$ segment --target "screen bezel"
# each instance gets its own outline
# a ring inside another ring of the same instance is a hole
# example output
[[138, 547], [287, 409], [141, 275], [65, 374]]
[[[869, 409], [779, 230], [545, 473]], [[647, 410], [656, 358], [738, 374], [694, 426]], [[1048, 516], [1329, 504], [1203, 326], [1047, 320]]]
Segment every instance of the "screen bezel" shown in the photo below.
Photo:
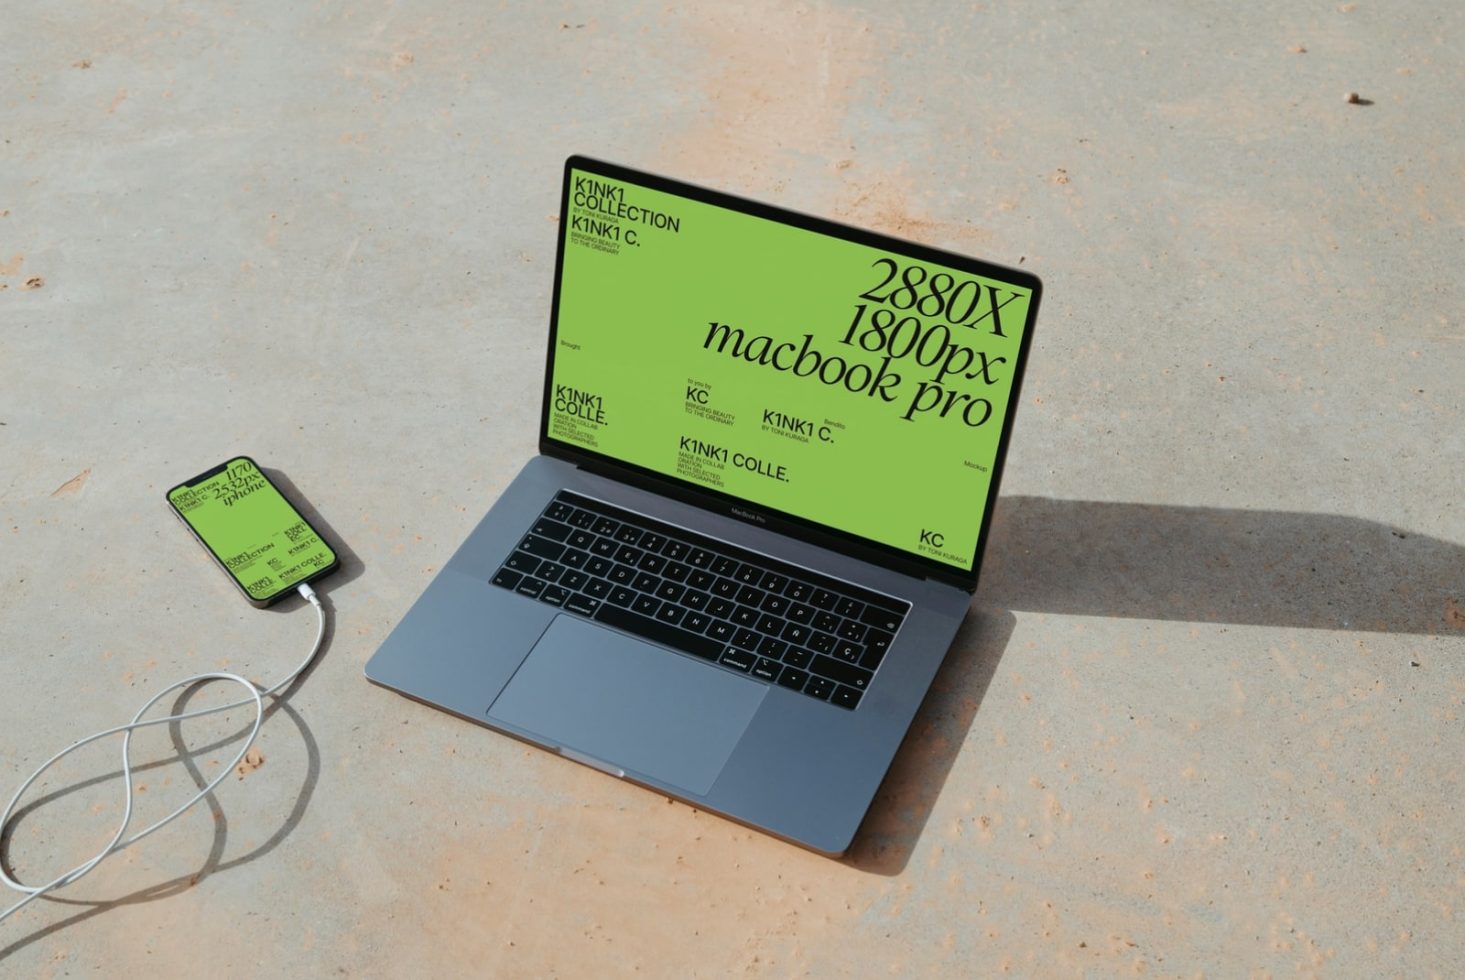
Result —
[[[1042, 288], [1040, 280], [1028, 271], [1002, 266], [687, 183], [574, 154], [564, 164], [539, 441], [540, 453], [581, 465], [584, 469], [673, 497], [736, 520], [766, 528], [908, 574], [942, 580], [974, 592], [1003, 471]], [[767, 506], [550, 437], [549, 429], [563, 266], [565, 257], [572, 174], [575, 170], [622, 181], [907, 257], [944, 266], [1031, 290], [1031, 297], [1016, 357], [1006, 412], [992, 465], [987, 499], [981, 503], [982, 517], [969, 568], [964, 569]]]

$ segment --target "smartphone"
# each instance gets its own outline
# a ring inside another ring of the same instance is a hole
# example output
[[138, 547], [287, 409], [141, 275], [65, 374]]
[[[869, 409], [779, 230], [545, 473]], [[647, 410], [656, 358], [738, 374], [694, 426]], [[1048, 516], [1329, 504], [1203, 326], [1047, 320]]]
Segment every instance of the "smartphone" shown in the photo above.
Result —
[[297, 585], [319, 578], [337, 569], [340, 560], [333, 549], [248, 456], [238, 456], [168, 490], [167, 499], [174, 512], [246, 597], [255, 607], [265, 607], [293, 592]]

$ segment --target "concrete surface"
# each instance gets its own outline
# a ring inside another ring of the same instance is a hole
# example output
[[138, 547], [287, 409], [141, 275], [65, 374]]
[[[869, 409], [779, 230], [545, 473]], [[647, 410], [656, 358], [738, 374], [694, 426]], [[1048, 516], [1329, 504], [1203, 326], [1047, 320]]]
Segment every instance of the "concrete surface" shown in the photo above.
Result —
[[[1440, 3], [780, 4], [273, 3], [6, 4], [0, 23], [0, 768], [5, 790], [74, 737], [119, 722], [176, 675], [226, 665], [265, 680], [293, 665], [314, 627], [299, 603], [260, 613], [240, 600], [163, 508], [163, 489], [240, 450], [289, 478], [350, 555], [347, 570], [324, 590], [336, 621], [323, 661], [265, 725], [262, 766], [74, 887], [0, 925], [0, 973], [28, 976], [223, 975], [1183, 975], [1458, 976], [1465, 953], [1461, 704], [1465, 694], [1465, 163], [1465, 7]], [[971, 616], [849, 859], [826, 861], [368, 686], [361, 665], [534, 447], [561, 159], [572, 150], [592, 153], [1033, 269], [1048, 284], [986, 570]], [[24, 880], [47, 878], [105, 840], [119, 812], [114, 743], [59, 768], [34, 795], [5, 853]], [[231, 753], [238, 719], [139, 738], [139, 821], [163, 813]]]

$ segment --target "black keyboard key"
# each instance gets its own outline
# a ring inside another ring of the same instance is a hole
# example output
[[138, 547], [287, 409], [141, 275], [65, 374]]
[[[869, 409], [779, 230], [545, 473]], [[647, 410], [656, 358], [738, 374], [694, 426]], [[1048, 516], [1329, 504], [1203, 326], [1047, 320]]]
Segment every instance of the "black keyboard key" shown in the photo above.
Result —
[[686, 559], [687, 563], [699, 569], [709, 569], [715, 558], [714, 554], [703, 549], [697, 548], [692, 548]]
[[584, 594], [599, 599], [603, 599], [609, 594], [611, 587], [610, 583], [604, 579], [594, 578], [587, 582], [583, 588]]
[[516, 592], [536, 599], [542, 592], [548, 583], [541, 579], [530, 577], [525, 577], [516, 588]]
[[735, 598], [739, 588], [738, 584], [732, 580], [727, 578], [719, 578], [713, 583], [711, 591], [714, 595], [730, 599]]
[[492, 583], [507, 589], [515, 589], [523, 577], [521, 573], [505, 567], [500, 569], [493, 578]]
[[812, 624], [815, 629], [827, 633], [833, 633], [839, 625], [839, 617], [829, 612], [819, 612], [814, 616]]
[[544, 561], [535, 574], [539, 577], [548, 582], [557, 582], [565, 570], [565, 566], [549, 561]]
[[712, 620], [706, 614], [694, 611], [688, 611], [681, 622], [681, 626], [686, 629], [699, 633], [704, 631]]
[[561, 563], [572, 568], [581, 568], [587, 563], [589, 556], [587, 552], [574, 549], [567, 549], [560, 559]]
[[751, 671], [752, 675], [766, 681], [771, 682], [776, 680], [782, 668], [778, 662], [767, 658], [760, 658]]
[[624, 565], [614, 565], [606, 577], [612, 582], [619, 585], [630, 585], [636, 576], [636, 573], [633, 567]]
[[874, 605], [868, 605], [861, 617], [861, 621], [867, 625], [877, 629], [892, 633], [897, 630], [903, 617], [901, 614], [891, 612]]
[[757, 607], [762, 601], [765, 595], [762, 591], [751, 586], [743, 586], [737, 591], [736, 600], [740, 605], [752, 607]]
[[678, 581], [684, 581], [688, 576], [691, 571], [690, 566], [677, 562], [668, 562], [665, 566], [661, 573], [666, 577]]
[[592, 527], [597, 520], [597, 515], [585, 510], [576, 510], [569, 520], [569, 522], [573, 527], [583, 529], [588, 529]]
[[706, 630], [706, 634], [710, 637], [723, 643], [729, 642], [735, 631], [734, 627], [728, 622], [720, 620], [714, 620]]
[[588, 575], [581, 571], [571, 569], [567, 571], [560, 577], [559, 584], [568, 590], [573, 591], [579, 591], [591, 579]]
[[603, 604], [594, 616], [597, 621], [656, 642], [708, 660], [716, 660], [724, 646], [719, 642], [623, 609], [609, 604]]
[[564, 608], [568, 611], [591, 617], [599, 608], [602, 600], [582, 594], [575, 594], [565, 600]]
[[658, 555], [647, 552], [637, 563], [637, 567], [642, 570], [654, 574], [660, 574], [666, 563], [665, 559]]
[[811, 669], [817, 674], [858, 689], [863, 689], [867, 687], [871, 676], [870, 672], [827, 656], [815, 656]]
[[757, 634], [751, 630], [743, 628], [735, 630], [731, 641], [733, 645], [742, 649], [751, 651], [756, 649], [762, 638]]
[[710, 569], [715, 575], [731, 577], [738, 568], [739, 564], [736, 560], [728, 558], [724, 556], [715, 556]]
[[603, 537], [596, 540], [590, 549], [593, 554], [604, 557], [610, 557], [614, 555], [618, 549], [619, 545], [611, 538], [607, 537]]
[[686, 609], [668, 602], [663, 604], [657, 612], [655, 618], [661, 622], [668, 623], [675, 625], [680, 625], [686, 613]]
[[668, 540], [666, 536], [654, 532], [648, 531], [643, 534], [639, 546], [651, 552], [659, 552], [666, 544]]
[[786, 614], [787, 618], [795, 622], [806, 625], [811, 625], [815, 614], [813, 607], [797, 602], [790, 603], [790, 605]]
[[807, 583], [795, 580], [790, 583], [784, 591], [784, 594], [792, 601], [802, 603], [807, 602], [813, 593], [813, 587]]
[[732, 622], [736, 625], [744, 627], [751, 627], [756, 625], [759, 616], [758, 612], [754, 609], [746, 607], [740, 607], [735, 610], [730, 618]]
[[849, 618], [858, 618], [864, 610], [864, 604], [854, 599], [846, 597], [841, 598], [834, 611], [842, 617]]
[[748, 564], [743, 564], [733, 576], [734, 579], [746, 585], [757, 585], [762, 579], [764, 573], [758, 567]]
[[834, 637], [827, 633], [817, 632], [813, 632], [808, 642], [808, 646], [817, 653], [830, 653], [834, 648], [836, 641]]
[[609, 518], [601, 516], [597, 518], [591, 529], [594, 534], [601, 536], [613, 536], [619, 527], [619, 523]]
[[848, 663], [858, 664], [864, 655], [864, 648], [860, 645], [849, 641], [839, 640], [831, 652], [833, 656]]
[[769, 593], [760, 604], [760, 608], [765, 612], [775, 616], [781, 616], [785, 615], [789, 605], [788, 600], [781, 596]]
[[867, 650], [875, 659], [877, 664], [883, 657], [893, 639], [891, 634], [872, 628], [865, 636], [864, 643]]
[[728, 618], [732, 612], [736, 607], [734, 603], [727, 599], [714, 597], [709, 603], [707, 607], [707, 611], [712, 617], [723, 619]]
[[676, 602], [682, 598], [682, 595], [685, 590], [683, 586], [674, 582], [664, 581], [656, 590], [656, 596], [665, 601], [672, 602]]
[[601, 577], [605, 576], [608, 571], [612, 566], [612, 562], [608, 559], [601, 557], [592, 557], [584, 566], [585, 571], [592, 575]]
[[681, 597], [681, 603], [690, 609], [701, 610], [707, 607], [711, 597], [706, 593], [687, 589]]
[[656, 612], [661, 605], [661, 601], [650, 595], [639, 595], [632, 604], [631, 608], [634, 612], [649, 616], [654, 616]]
[[542, 560], [526, 553], [516, 552], [507, 559], [503, 567], [525, 574], [532, 574], [541, 564]]
[[790, 643], [802, 645], [808, 641], [811, 631], [806, 627], [789, 621], [785, 626], [781, 635], [781, 638]]
[[641, 539], [643, 533], [641, 529], [628, 524], [622, 526], [616, 533], [614, 537], [619, 542], [626, 545], [636, 545]]
[[804, 694], [826, 701], [837, 686], [833, 682], [821, 677], [815, 676], [810, 678], [804, 688]]
[[532, 533], [559, 542], [563, 542], [571, 535], [572, 528], [567, 524], [555, 520], [541, 519], [532, 529]]
[[634, 590], [624, 586], [616, 586], [611, 589], [608, 598], [609, 602], [622, 607], [628, 607], [636, 600], [637, 596]]
[[787, 585], [789, 581], [788, 576], [769, 571], [765, 573], [760, 583], [760, 587], [767, 591], [777, 593], [781, 593]]
[[853, 710], [858, 704], [861, 698], [861, 692], [846, 686], [839, 686], [831, 697], [830, 702], [844, 708]]
[[578, 549], [587, 549], [593, 544], [596, 539], [594, 535], [587, 531], [577, 529], [572, 532], [566, 542], [570, 547]]
[[566, 549], [564, 545], [546, 538], [529, 535], [519, 544], [519, 551], [539, 557], [557, 561]]
[[833, 593], [823, 589], [816, 588], [813, 593], [809, 601], [812, 605], [821, 610], [829, 611], [834, 609], [838, 602], [838, 597]]
[[671, 540], [662, 549], [661, 553], [669, 560], [679, 562], [683, 561], [687, 556], [691, 549], [689, 545], [681, 541]]
[[776, 682], [781, 686], [795, 690], [802, 690], [809, 678], [808, 672], [789, 666], [785, 666]]
[[627, 545], [623, 545], [617, 549], [615, 556], [615, 561], [620, 564], [631, 566], [636, 566], [644, 554], [640, 549]]
[[660, 583], [660, 579], [656, 576], [647, 572], [641, 572], [635, 576], [630, 586], [640, 592], [650, 593], [655, 591], [658, 587]]
[[567, 598], [570, 596], [570, 592], [561, 586], [555, 585], [548, 585], [541, 593], [539, 597], [541, 601], [558, 606], [562, 606]]
[[698, 569], [693, 569], [687, 578], [687, 584], [692, 588], [703, 590], [708, 590], [716, 579], [710, 572]]
[[722, 655], [719, 662], [742, 672], [748, 672], [753, 666], [757, 659], [750, 653], [730, 647]]
[[807, 650], [799, 647], [789, 646], [782, 659], [788, 665], [800, 668], [807, 668], [812, 659], [812, 654]]
[[760, 633], [767, 635], [776, 637], [781, 634], [784, 625], [783, 621], [777, 617], [766, 614], [764, 614], [759, 617], [756, 628]]
[[774, 659], [781, 659], [788, 648], [788, 644], [772, 637], [765, 636], [758, 645], [758, 653], [763, 656]]
[[562, 522], [567, 521], [574, 512], [575, 508], [568, 504], [561, 501], [553, 501], [545, 514], [551, 519]]
[[848, 620], [841, 624], [835, 635], [842, 639], [850, 641], [858, 641], [862, 639], [866, 631], [866, 627], [861, 623], [850, 620]]

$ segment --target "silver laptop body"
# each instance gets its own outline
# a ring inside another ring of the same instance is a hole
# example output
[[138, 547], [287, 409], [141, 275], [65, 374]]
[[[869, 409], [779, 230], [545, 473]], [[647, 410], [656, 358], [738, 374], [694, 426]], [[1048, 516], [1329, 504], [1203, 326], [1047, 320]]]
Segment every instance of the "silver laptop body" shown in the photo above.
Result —
[[367, 679], [425, 703], [827, 855], [846, 852], [969, 607], [1001, 470], [1041, 287], [1034, 276], [582, 157], [571, 157], [565, 171], [539, 455], [530, 460], [369, 661]]

